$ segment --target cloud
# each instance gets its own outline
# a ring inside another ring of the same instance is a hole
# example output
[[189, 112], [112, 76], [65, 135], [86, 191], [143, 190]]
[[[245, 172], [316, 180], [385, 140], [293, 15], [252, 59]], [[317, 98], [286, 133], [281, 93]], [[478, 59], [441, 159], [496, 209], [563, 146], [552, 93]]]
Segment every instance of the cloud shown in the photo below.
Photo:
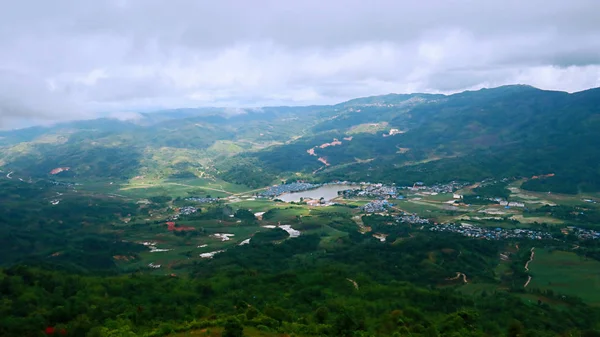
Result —
[[41, 79], [25, 73], [19, 73], [8, 70], [0, 70], [0, 128], [5, 128], [16, 122], [27, 120], [38, 124], [75, 118], [81, 119], [93, 117], [86, 110], [80, 107], [67, 96], [55, 92], [51, 82], [45, 82]]
[[354, 97], [395, 92], [450, 92], [514, 83], [524, 83], [547, 89], [577, 91], [600, 85], [600, 27], [597, 23], [600, 2], [593, 0], [570, 2], [555, 0], [452, 1], [436, 0], [423, 2], [384, 0], [306, 1], [228, 0], [213, 2], [174, 0], [42, 1], [24, 0], [5, 4], [0, 16], [0, 66], [0, 127], [14, 125], [17, 120], [53, 121], [89, 117], [99, 113], [217, 105], [234, 108], [264, 105], [333, 103]]
[[136, 112], [120, 111], [122, 112], [113, 112], [109, 113], [106, 117], [112, 119], [114, 119], [122, 121], [138, 121], [143, 119], [145, 117], [141, 114]]

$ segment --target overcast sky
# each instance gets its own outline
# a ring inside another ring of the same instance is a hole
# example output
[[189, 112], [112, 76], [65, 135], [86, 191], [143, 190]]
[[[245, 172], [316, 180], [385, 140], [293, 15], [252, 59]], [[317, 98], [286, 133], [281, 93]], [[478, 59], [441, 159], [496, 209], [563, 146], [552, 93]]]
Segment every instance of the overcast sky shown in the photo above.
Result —
[[574, 91], [600, 86], [600, 1], [596, 0], [454, 0], [401, 1], [397, 0], [276, 0], [221, 0], [217, 1], [151, 0], [83, 0], [61, 1], [18, 0], [2, 2], [0, 9], [0, 128], [15, 126], [24, 121], [39, 122], [91, 117], [104, 112], [116, 113], [179, 107], [212, 106], [257, 106], [266, 105], [332, 103], [356, 97], [376, 94], [422, 92], [450, 92], [517, 83], [529, 84], [540, 88]]

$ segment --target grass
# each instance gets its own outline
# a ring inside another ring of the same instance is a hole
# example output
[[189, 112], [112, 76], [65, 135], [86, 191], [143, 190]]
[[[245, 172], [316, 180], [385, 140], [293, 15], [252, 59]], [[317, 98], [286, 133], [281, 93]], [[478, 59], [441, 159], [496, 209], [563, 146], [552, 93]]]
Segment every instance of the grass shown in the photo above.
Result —
[[515, 215], [511, 217], [518, 221], [522, 224], [529, 224], [537, 222], [538, 223], [556, 224], [560, 224], [565, 223], [561, 220], [550, 217], [531, 216], [525, 215]]
[[298, 206], [289, 206], [289, 208], [278, 208], [272, 209], [271, 214], [268, 219], [264, 219], [271, 222], [280, 222], [284, 223], [291, 222], [297, 222], [297, 216], [305, 216], [309, 215], [310, 210], [306, 207]]
[[284, 208], [292, 206], [286, 203], [278, 202], [274, 202], [270, 200], [266, 199], [258, 199], [254, 200], [242, 200], [235, 202], [228, 202], [234, 208], [247, 209], [253, 212], [258, 212], [267, 211], [271, 209], [278, 208]]
[[248, 192], [249, 188], [239, 185], [229, 183], [216, 179], [198, 178], [196, 179], [177, 179], [155, 180], [132, 180], [117, 187], [115, 193], [122, 194], [130, 197], [145, 198], [160, 195], [167, 195], [173, 197], [187, 197], [191, 195], [200, 196], [210, 195], [213, 197], [226, 197], [234, 194]]
[[346, 133], [349, 135], [353, 135], [363, 133], [369, 133], [374, 134], [378, 132], [387, 130], [389, 128], [387, 122], [382, 122], [380, 123], [369, 123], [361, 124], [354, 126], [351, 128]]
[[[138, 254], [140, 258], [132, 261], [118, 261], [119, 265], [125, 268], [145, 267], [150, 263], [159, 264], [164, 266], [152, 272], [162, 274], [169, 272], [171, 266], [189, 263], [201, 259], [198, 254], [231, 248], [237, 245], [244, 240], [253, 236], [257, 231], [266, 230], [260, 227], [259, 223], [252, 225], [240, 225], [234, 221], [220, 222], [216, 220], [179, 220], [176, 225], [193, 227], [198, 229], [204, 228], [208, 235], [195, 235], [189, 234], [180, 236], [168, 231], [163, 222], [145, 227], [130, 228], [126, 225], [122, 226], [124, 236], [128, 241], [139, 242], [152, 241], [157, 242], [157, 249], [169, 249], [169, 251], [159, 252], [151, 252], [147, 250]], [[225, 242], [209, 235], [213, 233], [226, 233], [236, 235]], [[200, 248], [198, 247], [206, 244], [206, 247]]]
[[319, 215], [325, 213], [333, 213], [352, 214], [358, 212], [358, 209], [355, 209], [343, 206], [329, 206], [327, 207], [319, 207], [311, 209], [311, 213], [314, 215]]
[[530, 273], [532, 277], [530, 287], [545, 289], [550, 289], [556, 293], [580, 297], [589, 304], [600, 305], [600, 262], [593, 260], [581, 257], [572, 252], [560, 251], [551, 252], [545, 249], [536, 249], [534, 259], [529, 265]]
[[371, 201], [367, 200], [357, 200], [347, 199], [349, 200], [345, 200], [341, 201], [346, 205], [349, 205], [354, 206], [361, 207], [365, 205]]
[[441, 194], [433, 195], [427, 195], [423, 196], [423, 200], [432, 201], [443, 202], [447, 201], [452, 200], [454, 199], [452, 193], [439, 193]]

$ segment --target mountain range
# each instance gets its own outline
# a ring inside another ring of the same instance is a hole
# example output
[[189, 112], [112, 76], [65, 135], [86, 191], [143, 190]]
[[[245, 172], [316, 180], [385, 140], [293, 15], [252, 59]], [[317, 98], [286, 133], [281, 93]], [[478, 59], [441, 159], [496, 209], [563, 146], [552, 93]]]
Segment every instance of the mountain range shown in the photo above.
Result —
[[207, 108], [173, 110], [139, 114], [139, 118], [130, 120], [100, 119], [0, 132], [0, 168], [5, 171], [18, 171], [32, 177], [47, 177], [54, 168], [69, 167], [58, 175], [78, 179], [101, 179], [126, 180], [138, 176], [167, 177], [217, 177], [226, 181], [254, 187], [262, 187], [281, 180], [298, 179], [313, 181], [350, 180], [408, 184], [418, 180], [428, 183], [456, 180], [472, 181], [490, 178], [542, 176], [525, 182], [523, 188], [540, 191], [572, 193], [600, 191], [600, 152], [596, 149], [600, 141], [600, 88], [575, 93], [541, 90], [527, 85], [512, 85], [450, 95], [418, 94], [393, 94], [355, 99], [335, 105], [292, 107], [266, 107], [254, 109]]

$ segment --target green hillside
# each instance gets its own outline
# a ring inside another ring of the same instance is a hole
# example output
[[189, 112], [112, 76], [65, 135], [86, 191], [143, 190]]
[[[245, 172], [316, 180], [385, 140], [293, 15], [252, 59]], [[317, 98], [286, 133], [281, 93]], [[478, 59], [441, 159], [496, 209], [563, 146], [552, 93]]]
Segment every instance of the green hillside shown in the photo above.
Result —
[[[301, 172], [319, 181], [339, 180], [393, 182], [407, 184], [420, 180], [430, 183], [460, 179], [471, 181], [492, 178], [554, 174], [551, 178], [528, 182], [524, 187], [532, 190], [570, 193], [600, 191], [600, 158], [594, 144], [598, 143], [600, 89], [573, 94], [540, 90], [527, 86], [510, 86], [432, 98], [426, 96], [410, 106], [402, 106], [394, 96], [385, 96], [374, 106], [371, 99], [354, 101], [353, 107], [340, 112], [335, 118], [316, 125], [319, 133], [291, 143], [266, 149], [252, 156], [260, 159], [266, 168], [282, 174], [286, 172]], [[340, 139], [353, 135], [352, 141], [342, 141], [341, 145], [316, 150], [317, 155], [326, 159], [329, 164], [316, 174], [311, 174], [319, 163], [310, 155], [301, 149], [319, 145], [334, 138]], [[387, 130], [374, 133], [353, 134], [352, 128], [367, 123], [380, 123], [384, 121], [388, 124]], [[281, 159], [291, 152], [297, 155], [293, 169]], [[393, 127], [401, 132], [391, 136], [386, 136]]]
[[554, 174], [548, 178], [524, 183], [526, 189], [567, 193], [600, 191], [599, 152], [594, 148], [598, 141], [600, 88], [572, 94], [540, 90], [529, 86], [517, 85], [461, 93], [447, 96], [422, 94], [377, 96], [357, 99], [331, 106], [284, 107], [238, 110], [219, 108], [185, 109], [143, 114], [140, 119], [130, 122], [105, 119], [69, 123], [48, 128], [34, 128], [0, 133], [0, 167], [36, 177], [45, 177], [55, 167], [70, 167], [69, 174], [80, 179], [107, 178], [125, 180], [138, 176], [161, 178], [172, 176], [211, 176], [257, 188], [279, 179], [294, 177], [317, 181], [343, 180], [392, 182], [409, 184], [417, 180], [433, 183], [458, 179], [474, 181], [486, 178], [521, 177]]

